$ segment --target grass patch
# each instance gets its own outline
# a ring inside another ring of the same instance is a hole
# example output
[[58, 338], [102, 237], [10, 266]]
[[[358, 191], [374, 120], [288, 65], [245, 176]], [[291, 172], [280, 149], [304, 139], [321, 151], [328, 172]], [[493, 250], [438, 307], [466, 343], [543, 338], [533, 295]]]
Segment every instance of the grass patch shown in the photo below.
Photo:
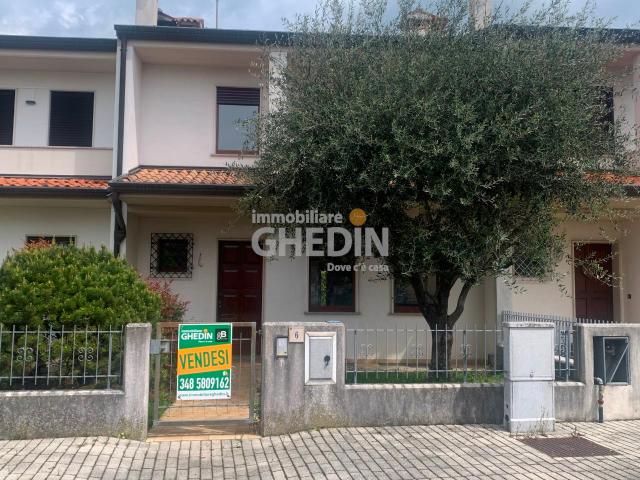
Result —
[[474, 383], [492, 383], [494, 384], [503, 383], [504, 379], [504, 374], [500, 372], [495, 373], [491, 371], [467, 371], [466, 375], [461, 371], [448, 372], [448, 374], [425, 371], [403, 372], [372, 372], [357, 372], [357, 383], [355, 372], [349, 372], [346, 376], [346, 384], [396, 384], [409, 383], [413, 384]]

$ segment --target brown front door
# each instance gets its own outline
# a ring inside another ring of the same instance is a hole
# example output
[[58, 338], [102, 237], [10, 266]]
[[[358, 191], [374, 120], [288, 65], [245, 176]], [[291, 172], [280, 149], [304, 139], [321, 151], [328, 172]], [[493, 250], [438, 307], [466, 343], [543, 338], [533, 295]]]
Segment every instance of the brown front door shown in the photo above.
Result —
[[262, 257], [253, 252], [250, 242], [238, 241], [219, 241], [219, 248], [218, 287], [217, 322], [256, 322], [256, 328], [260, 329], [261, 322], [262, 300]]
[[[576, 316], [580, 318], [586, 318], [613, 321], [613, 287], [585, 272], [582, 266], [575, 264], [575, 300]], [[612, 260], [611, 256], [612, 250], [611, 244], [599, 243], [592, 243], [588, 244], [575, 244], [574, 249], [574, 256], [577, 260], [584, 259], [591, 261], [600, 260], [600, 265], [608, 274], [612, 274]]]

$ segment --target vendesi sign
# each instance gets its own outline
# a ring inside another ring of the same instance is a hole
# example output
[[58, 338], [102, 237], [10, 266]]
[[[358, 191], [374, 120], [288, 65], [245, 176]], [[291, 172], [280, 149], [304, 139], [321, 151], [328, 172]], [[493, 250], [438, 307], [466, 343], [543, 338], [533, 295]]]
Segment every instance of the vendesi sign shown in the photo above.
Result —
[[177, 400], [192, 400], [227, 399], [231, 398], [232, 338], [232, 325], [228, 323], [215, 323], [213, 324], [180, 324], [178, 334], [177, 391]]

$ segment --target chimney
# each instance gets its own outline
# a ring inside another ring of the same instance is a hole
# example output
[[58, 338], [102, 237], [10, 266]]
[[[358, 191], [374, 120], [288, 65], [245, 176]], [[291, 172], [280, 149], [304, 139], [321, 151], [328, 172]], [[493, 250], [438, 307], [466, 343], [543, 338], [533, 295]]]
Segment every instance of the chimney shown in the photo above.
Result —
[[151, 26], [157, 26], [158, 18], [158, 0], [136, 0], [136, 10], [135, 23], [136, 25]]
[[430, 13], [419, 7], [408, 13], [404, 21], [404, 28], [410, 31], [416, 32], [420, 35], [425, 35], [430, 32], [443, 29], [447, 24], [448, 22], [446, 18], [440, 17]]
[[492, 12], [491, 0], [469, 0], [469, 14], [472, 27], [477, 30], [483, 29], [488, 26], [491, 20]]

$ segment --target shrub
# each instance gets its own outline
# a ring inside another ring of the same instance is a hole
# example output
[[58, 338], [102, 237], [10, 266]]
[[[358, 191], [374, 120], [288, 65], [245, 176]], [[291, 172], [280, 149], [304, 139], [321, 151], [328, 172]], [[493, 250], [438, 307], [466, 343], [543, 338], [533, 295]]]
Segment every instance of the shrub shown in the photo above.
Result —
[[9, 255], [0, 268], [0, 323], [7, 325], [25, 325], [31, 327], [54, 327], [78, 325], [95, 325], [115, 327], [136, 322], [155, 322], [160, 319], [161, 301], [159, 295], [151, 291], [133, 268], [124, 260], [116, 258], [105, 248], [98, 250], [92, 247], [84, 248], [73, 246], [46, 245], [41, 243], [30, 245]]
[[161, 300], [161, 312], [160, 316], [162, 321], [173, 322], [182, 322], [186, 313], [189, 302], [181, 299], [179, 295], [171, 290], [171, 282], [164, 280], [159, 280], [148, 278], [146, 282], [149, 289], [159, 295]]

